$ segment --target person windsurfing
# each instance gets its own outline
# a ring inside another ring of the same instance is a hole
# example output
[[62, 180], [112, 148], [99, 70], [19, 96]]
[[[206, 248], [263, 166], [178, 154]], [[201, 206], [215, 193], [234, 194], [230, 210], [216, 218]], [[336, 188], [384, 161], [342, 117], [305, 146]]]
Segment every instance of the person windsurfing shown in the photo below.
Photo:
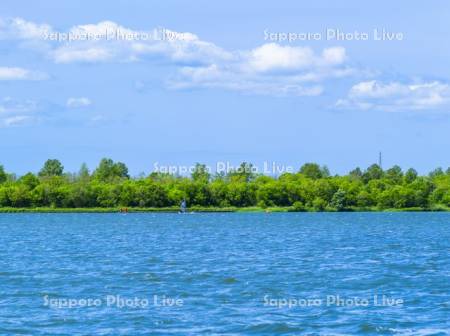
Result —
[[186, 211], [186, 201], [184, 198], [180, 205], [180, 211], [181, 213], [185, 213]]

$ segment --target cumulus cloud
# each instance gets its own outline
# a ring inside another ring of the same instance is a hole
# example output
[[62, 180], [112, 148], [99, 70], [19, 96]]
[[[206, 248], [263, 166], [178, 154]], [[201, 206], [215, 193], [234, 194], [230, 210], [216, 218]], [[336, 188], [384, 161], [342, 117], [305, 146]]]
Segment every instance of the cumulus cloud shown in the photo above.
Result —
[[15, 40], [37, 39], [41, 39], [44, 35], [49, 33], [53, 31], [50, 25], [44, 24], [38, 24], [31, 22], [25, 20], [21, 18], [16, 18], [4, 19], [0, 18], [0, 39]]
[[336, 107], [343, 108], [370, 110], [399, 111], [412, 110], [430, 110], [450, 106], [450, 85], [437, 81], [416, 83], [384, 82], [374, 80], [357, 83], [351, 88], [346, 98], [337, 101]]
[[213, 61], [233, 57], [230, 53], [209, 42], [203, 41], [196, 35], [191, 33], [181, 33], [161, 28], [157, 28], [149, 30], [134, 30], [120, 25], [111, 21], [104, 21], [96, 24], [80, 25], [72, 27], [68, 32], [54, 32], [53, 35], [61, 36], [66, 35], [74, 39], [70, 42], [56, 48], [50, 53], [54, 60], [59, 63], [80, 62], [123, 61], [136, 61], [151, 57], [164, 57], [174, 62], [192, 64], [200, 63], [204, 64]]
[[166, 82], [169, 89], [200, 88], [217, 88], [238, 91], [250, 94], [312, 96], [322, 94], [324, 80], [354, 75], [358, 72], [348, 65], [344, 47], [327, 48], [318, 53], [309, 47], [291, 46], [284, 46], [274, 43], [268, 43], [250, 50], [227, 51], [210, 42], [202, 40], [195, 34], [187, 32], [182, 33], [160, 28], [147, 30], [136, 30], [128, 28], [111, 21], [103, 21], [95, 24], [77, 25], [65, 31], [57, 31], [47, 24], [38, 24], [20, 19], [0, 20], [0, 39], [17, 39], [45, 44], [46, 48], [40, 48], [56, 63], [75, 63], [155, 61], [159, 63], [166, 63], [175, 66], [175, 72]]
[[120, 62], [136, 61], [150, 57], [164, 57], [172, 61], [187, 64], [204, 64], [220, 59], [226, 59], [232, 57], [230, 53], [212, 43], [201, 40], [197, 35], [188, 32], [182, 33], [160, 28], [145, 30], [134, 30], [120, 25], [111, 21], [103, 21], [95, 24], [77, 25], [66, 31], [57, 31], [47, 24], [39, 24], [19, 18], [0, 19], [0, 39], [7, 40], [15, 40], [26, 42], [41, 43], [47, 55], [57, 63], [67, 63], [80, 62], [87, 63], [111, 61]]
[[176, 76], [168, 82], [168, 86], [173, 89], [201, 87], [206, 88], [220, 88], [252, 94], [259, 94], [281, 96], [293, 95], [298, 96], [319, 96], [323, 91], [322, 80], [333, 78], [337, 78], [354, 75], [356, 71], [345, 64], [346, 57], [344, 48], [338, 47], [324, 49], [320, 54], [316, 54], [313, 49], [306, 47], [300, 47], [282, 46], [274, 43], [270, 43], [249, 51], [239, 52], [233, 60], [199, 67], [182, 67]]
[[75, 108], [86, 107], [92, 104], [92, 102], [89, 98], [83, 97], [82, 97], [74, 98], [76, 97], [72, 97], [67, 100], [66, 105], [69, 108]]
[[48, 78], [48, 75], [42, 72], [37, 71], [33, 71], [26, 69], [18, 67], [0, 67], [0, 81], [19, 80], [44, 80]]
[[293, 71], [317, 67], [324, 67], [338, 65], [342, 64], [345, 60], [345, 49], [341, 47], [328, 48], [323, 51], [321, 55], [316, 55], [312, 49], [307, 47], [300, 47], [284, 46], [274, 43], [269, 43], [248, 52], [246, 66], [255, 71], [260, 72], [283, 70]]
[[323, 90], [322, 86], [317, 84], [308, 85], [300, 78], [296, 76], [273, 76], [250, 73], [240, 71], [239, 68], [221, 68], [216, 65], [210, 65], [212, 66], [195, 68], [191, 67], [185, 67], [180, 70], [178, 76], [167, 83], [168, 88], [173, 89], [212, 88], [218, 88], [250, 94], [257, 94], [279, 96], [285, 96], [289, 95], [300, 96], [316, 96], [321, 94]]

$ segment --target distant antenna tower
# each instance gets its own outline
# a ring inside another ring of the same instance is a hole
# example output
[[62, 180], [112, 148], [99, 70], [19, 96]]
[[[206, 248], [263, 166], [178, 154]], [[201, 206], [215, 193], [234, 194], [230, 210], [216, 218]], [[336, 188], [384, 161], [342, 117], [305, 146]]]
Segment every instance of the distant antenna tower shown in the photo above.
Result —
[[380, 150], [379, 155], [379, 157], [378, 164], [381, 169], [382, 167], [382, 153]]

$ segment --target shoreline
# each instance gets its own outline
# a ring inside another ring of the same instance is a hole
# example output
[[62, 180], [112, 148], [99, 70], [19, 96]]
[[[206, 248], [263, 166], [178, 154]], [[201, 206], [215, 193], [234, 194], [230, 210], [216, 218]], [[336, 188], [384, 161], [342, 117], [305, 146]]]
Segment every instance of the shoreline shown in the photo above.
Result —
[[[450, 208], [442, 206], [443, 207], [427, 208], [404, 208], [400, 209], [392, 208], [385, 209], [373, 208], [350, 208], [342, 211], [338, 211], [334, 209], [327, 209], [320, 211], [309, 209], [299, 211], [291, 207], [270, 207], [266, 208], [256, 207], [228, 207], [224, 208], [216, 207], [192, 207], [188, 209], [187, 213], [193, 212], [198, 213], [264, 213], [287, 212], [306, 212], [310, 213], [323, 212], [381, 212], [450, 212]], [[115, 208], [53, 208], [47, 207], [25, 208], [20, 208], [4, 207], [0, 209], [0, 214], [3, 213], [179, 213], [179, 207], [149, 208], [135, 208], [131, 207]]]

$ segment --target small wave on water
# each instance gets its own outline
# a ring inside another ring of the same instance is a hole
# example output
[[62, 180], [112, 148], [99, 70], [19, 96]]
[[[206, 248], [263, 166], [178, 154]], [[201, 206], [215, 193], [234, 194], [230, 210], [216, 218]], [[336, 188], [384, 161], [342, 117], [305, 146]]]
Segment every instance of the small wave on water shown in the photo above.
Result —
[[244, 334], [254, 334], [259, 335], [263, 334], [268, 335], [274, 335], [290, 333], [301, 333], [305, 329], [298, 326], [291, 326], [287, 323], [262, 323], [248, 326], [244, 328], [240, 331]]

